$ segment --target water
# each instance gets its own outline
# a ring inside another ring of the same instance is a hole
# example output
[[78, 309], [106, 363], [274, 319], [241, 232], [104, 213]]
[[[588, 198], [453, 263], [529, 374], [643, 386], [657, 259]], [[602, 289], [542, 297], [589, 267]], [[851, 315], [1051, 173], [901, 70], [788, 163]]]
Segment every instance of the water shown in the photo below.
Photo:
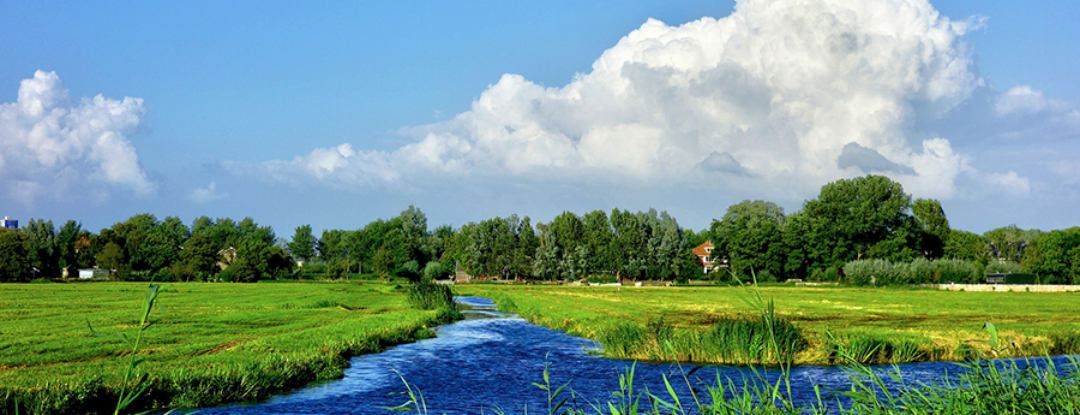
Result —
[[[343, 379], [312, 386], [251, 405], [236, 405], [200, 410], [200, 414], [383, 414], [394, 413], [385, 409], [405, 402], [403, 378], [422, 393], [430, 414], [465, 414], [496, 413], [496, 409], [509, 414], [533, 413], [546, 413], [546, 393], [531, 384], [541, 383], [545, 364], [550, 364], [551, 383], [556, 387], [570, 381], [579, 409], [589, 402], [606, 402], [613, 399], [611, 393], [619, 390], [619, 374], [626, 371], [633, 362], [603, 358], [594, 353], [599, 346], [596, 342], [530, 324], [517, 316], [496, 311], [494, 303], [485, 298], [463, 297], [458, 301], [467, 306], [466, 320], [438, 328], [436, 338], [394, 347], [381, 353], [361, 356], [352, 359]], [[815, 385], [822, 385], [824, 391], [850, 388], [850, 377], [841, 367], [794, 367], [791, 378], [793, 396], [797, 403], [816, 402]], [[662, 374], [682, 383], [676, 385], [685, 401], [690, 398], [681, 374], [697, 366], [687, 365], [637, 363], [634, 383], [639, 390], [645, 383], [653, 393], [666, 396]], [[959, 371], [959, 367], [951, 363], [930, 362], [899, 366], [905, 382], [928, 381]], [[707, 367], [694, 372], [691, 378], [692, 386], [704, 393], [706, 385], [715, 385], [717, 376], [738, 380], [754, 376], [747, 368]], [[765, 377], [773, 381], [780, 375], [777, 370], [765, 371]], [[1067, 359], [1059, 358], [1058, 367], [1063, 367]]]

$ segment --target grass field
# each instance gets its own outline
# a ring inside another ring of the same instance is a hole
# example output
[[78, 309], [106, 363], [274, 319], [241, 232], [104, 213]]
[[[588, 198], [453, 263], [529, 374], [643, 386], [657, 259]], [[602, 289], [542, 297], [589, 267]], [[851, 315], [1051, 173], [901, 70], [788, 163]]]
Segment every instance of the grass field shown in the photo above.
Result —
[[[410, 307], [406, 296], [381, 283], [210, 284], [206, 283], [164, 283], [149, 318], [154, 323], [144, 331], [138, 357], [146, 359], [136, 370], [150, 374], [150, 389], [132, 408], [195, 407], [261, 398], [278, 391], [317, 380], [339, 378], [351, 355], [379, 351], [388, 345], [407, 342], [432, 335], [426, 328], [446, 315]], [[17, 403], [24, 412], [57, 413], [84, 412], [93, 409], [111, 413], [116, 404], [117, 390], [127, 367], [131, 349], [117, 334], [135, 336], [148, 283], [0, 284], [0, 412], [11, 413]], [[100, 335], [93, 335], [88, 324]]]
[[[808, 344], [795, 355], [795, 364], [830, 364], [835, 357], [836, 342], [843, 345], [861, 363], [876, 363], [928, 361], [957, 361], [972, 357], [975, 351], [993, 355], [984, 341], [988, 336], [982, 329], [985, 322], [992, 322], [1011, 345], [1007, 353], [1013, 356], [1035, 356], [1080, 353], [1080, 293], [978, 292], [951, 292], [926, 289], [827, 287], [776, 285], [759, 287], [762, 299], [775, 301], [776, 314], [800, 329]], [[739, 298], [753, 293], [741, 287], [612, 287], [463, 285], [456, 288], [458, 294], [493, 298], [503, 310], [516, 312], [536, 324], [600, 341], [609, 357], [656, 361], [687, 361], [713, 363], [765, 363], [754, 350], [716, 351], [731, 344], [732, 328], [745, 327], [725, 323], [760, 320], [759, 314]]]

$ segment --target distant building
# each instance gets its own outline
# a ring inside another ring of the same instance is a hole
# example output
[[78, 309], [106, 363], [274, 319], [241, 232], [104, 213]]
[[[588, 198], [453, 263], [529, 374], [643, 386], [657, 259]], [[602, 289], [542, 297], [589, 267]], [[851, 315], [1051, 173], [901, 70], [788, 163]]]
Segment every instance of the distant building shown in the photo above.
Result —
[[2, 222], [2, 227], [5, 228], [13, 230], [17, 230], [18, 228], [18, 221], [14, 219], [10, 219], [9, 217], [5, 216]]
[[454, 278], [455, 283], [467, 283], [472, 281], [473, 277], [466, 272], [464, 268], [459, 263], [455, 263], [455, 267]]
[[706, 242], [694, 248], [693, 253], [697, 258], [699, 263], [703, 268], [703, 273], [708, 274], [712, 272], [717, 268], [727, 267], [726, 261], [719, 264], [715, 263], [712, 258], [712, 254], [715, 247], [711, 240], [707, 240]]
[[217, 264], [223, 270], [227, 268], [235, 261], [236, 257], [236, 249], [230, 246], [230, 247], [220, 250], [218, 253], [219, 260]]

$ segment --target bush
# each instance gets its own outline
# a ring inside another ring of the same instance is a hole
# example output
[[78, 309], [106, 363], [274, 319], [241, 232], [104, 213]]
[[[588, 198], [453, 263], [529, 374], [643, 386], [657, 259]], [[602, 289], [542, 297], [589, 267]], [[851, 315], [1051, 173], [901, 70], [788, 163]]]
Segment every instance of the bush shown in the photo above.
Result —
[[970, 284], [980, 283], [982, 276], [971, 262], [957, 259], [940, 259], [932, 262], [935, 272], [941, 277], [937, 280], [942, 283], [947, 282]]
[[443, 307], [455, 308], [451, 286], [427, 283], [414, 283], [404, 287], [408, 303], [415, 308], [425, 310], [434, 310]]
[[844, 267], [844, 271], [847, 278], [848, 283], [856, 285], [885, 285], [901, 283], [908, 280], [907, 273], [902, 267], [896, 267], [888, 261], [879, 259], [873, 259], [869, 260], [860, 260], [848, 262]]
[[777, 282], [777, 277], [767, 270], [762, 270], [762, 271], [755, 273], [755, 278], [757, 282]]
[[1021, 269], [1020, 264], [1010, 261], [993, 261], [988, 263], [983, 271], [982, 275], [993, 273], [1020, 273]]
[[908, 283], [921, 284], [937, 283], [939, 276], [935, 271], [933, 262], [921, 257], [916, 259], [907, 265]]
[[443, 276], [447, 273], [445, 269], [440, 262], [435, 261], [431, 261], [426, 264], [424, 269], [423, 276], [426, 281], [433, 281], [438, 278]]

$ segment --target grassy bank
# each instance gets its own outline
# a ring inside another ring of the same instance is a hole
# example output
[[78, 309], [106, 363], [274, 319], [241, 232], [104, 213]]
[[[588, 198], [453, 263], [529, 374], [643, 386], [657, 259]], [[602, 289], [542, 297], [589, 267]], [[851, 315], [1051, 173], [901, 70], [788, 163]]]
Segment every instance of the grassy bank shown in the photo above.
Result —
[[[962, 361], [978, 353], [993, 354], [984, 341], [983, 323], [994, 322], [1014, 357], [1080, 353], [1080, 297], [1078, 293], [1029, 293], [955, 292], [898, 288], [761, 286], [762, 298], [776, 301], [775, 317], [794, 326], [795, 331], [788, 330], [796, 364], [839, 364], [830, 333], [858, 363], [896, 363], [926, 361]], [[517, 312], [532, 323], [600, 341], [608, 357], [654, 361], [674, 361], [737, 364], [776, 362], [762, 353], [761, 329], [764, 320], [741, 299], [750, 292], [738, 287], [606, 287], [473, 285], [457, 287], [459, 294], [492, 297], [504, 311]]]
[[[130, 408], [189, 408], [264, 398], [273, 393], [312, 381], [340, 378], [350, 355], [377, 352], [390, 345], [432, 336], [427, 327], [454, 317], [450, 313], [416, 309], [406, 292], [385, 284], [314, 283], [252, 284], [163, 283], [150, 319], [154, 323], [143, 332], [138, 357], [144, 359], [137, 371], [148, 374], [149, 389]], [[131, 335], [138, 329], [140, 306], [147, 290], [147, 283], [78, 283], [70, 284], [0, 284], [0, 412], [13, 413], [17, 404], [23, 413], [112, 412], [132, 349], [117, 334]]]

